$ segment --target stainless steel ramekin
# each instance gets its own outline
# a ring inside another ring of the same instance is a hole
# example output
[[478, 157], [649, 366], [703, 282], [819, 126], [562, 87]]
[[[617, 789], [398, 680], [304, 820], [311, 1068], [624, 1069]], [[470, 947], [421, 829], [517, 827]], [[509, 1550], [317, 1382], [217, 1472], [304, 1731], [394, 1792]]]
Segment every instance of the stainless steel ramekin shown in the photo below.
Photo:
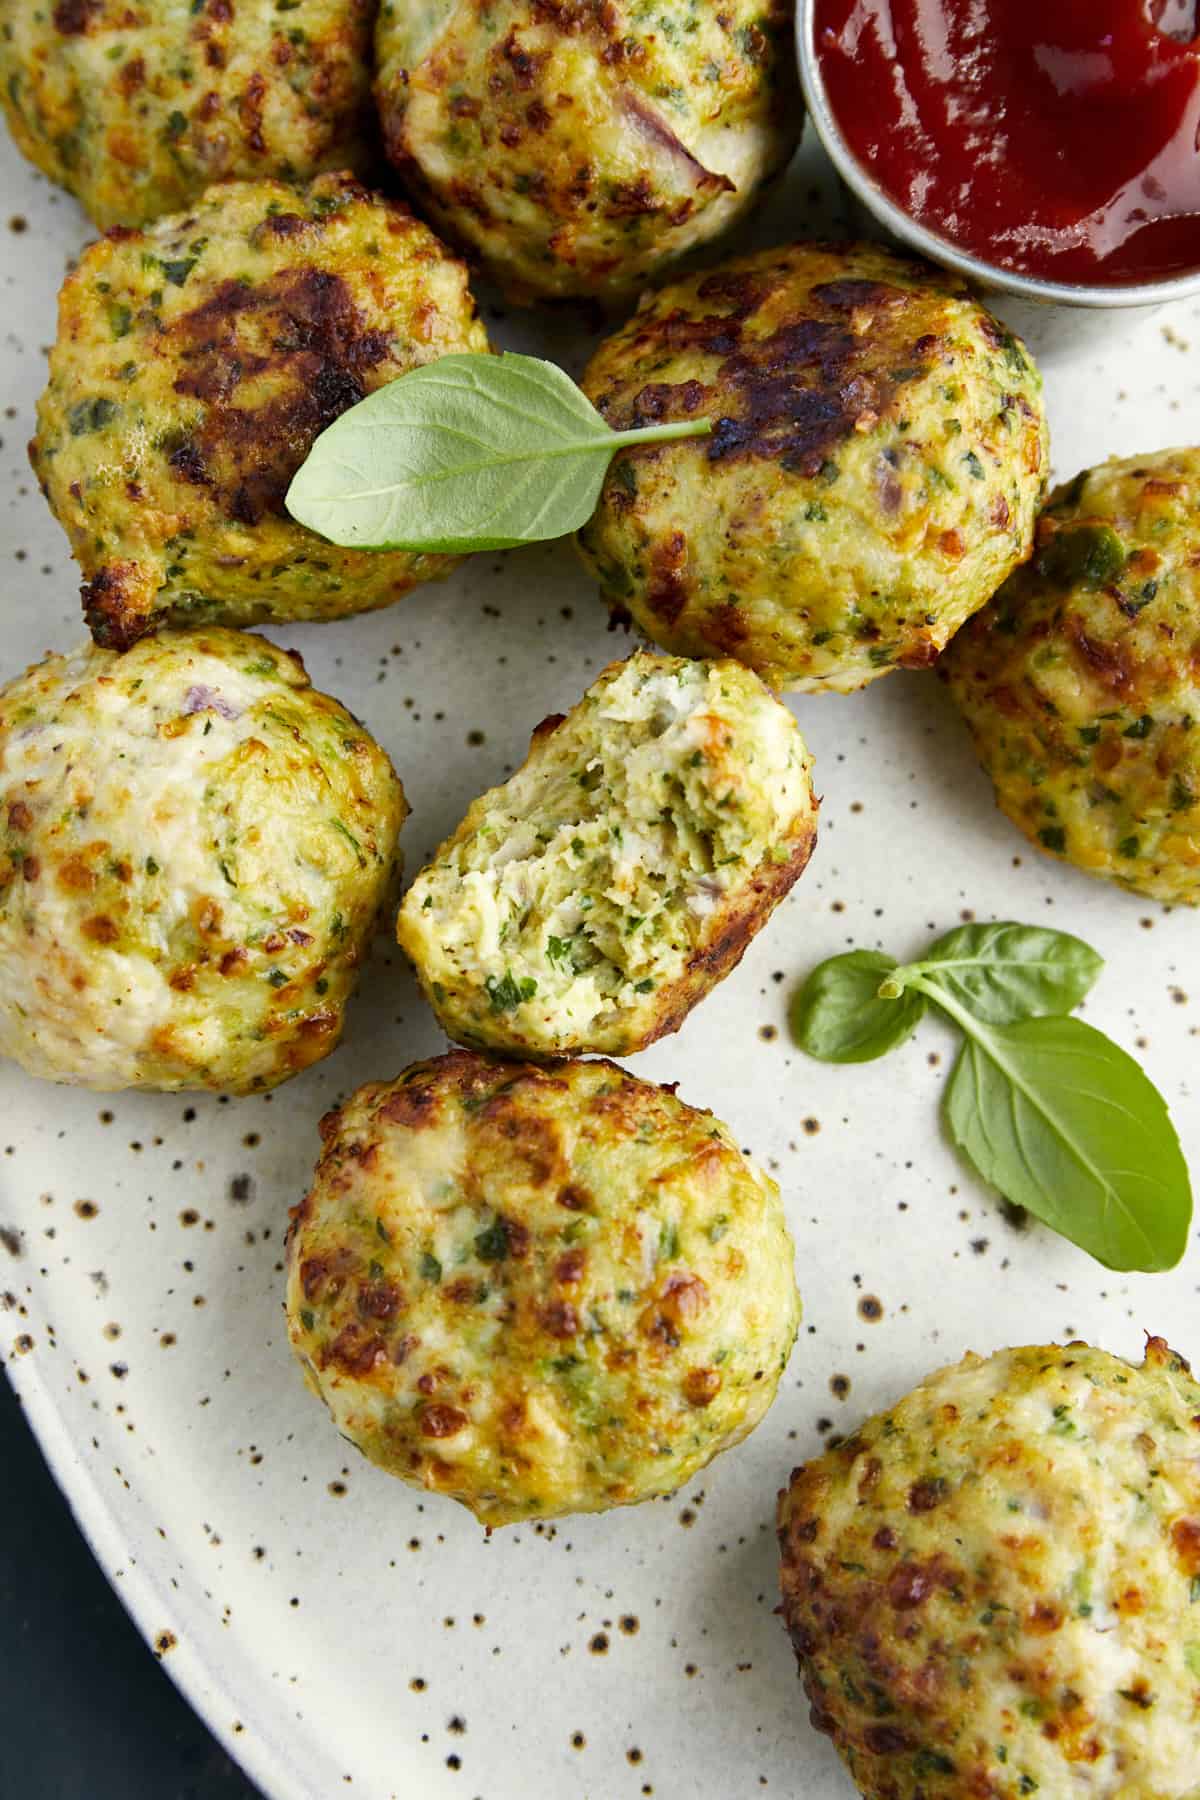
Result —
[[1200, 295], [1200, 271], [1135, 285], [1097, 285], [1054, 283], [1012, 271], [980, 259], [913, 220], [888, 196], [850, 150], [830, 107], [815, 46], [815, 0], [797, 0], [796, 27], [799, 68], [810, 117], [821, 141], [864, 222], [903, 247], [961, 273], [985, 293], [989, 304], [1043, 356], [1075, 353], [1095, 347], [1098, 340], [1127, 331], [1162, 305]]

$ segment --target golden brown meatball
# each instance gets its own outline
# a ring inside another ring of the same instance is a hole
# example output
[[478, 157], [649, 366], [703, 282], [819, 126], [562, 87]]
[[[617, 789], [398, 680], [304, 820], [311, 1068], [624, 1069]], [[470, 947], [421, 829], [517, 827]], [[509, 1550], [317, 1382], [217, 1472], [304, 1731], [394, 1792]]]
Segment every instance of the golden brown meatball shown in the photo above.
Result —
[[372, 0], [191, 0], [0, 0], [0, 92], [14, 137], [22, 151], [48, 176], [75, 194], [99, 228], [140, 225], [193, 203], [212, 182], [233, 177], [304, 179], [325, 170], [365, 166], [369, 133]]
[[784, 1615], [813, 1707], [813, 1723], [832, 1736], [865, 1800], [1070, 1800], [1197, 1800], [1200, 1787], [1200, 1388], [1183, 1359], [1152, 1337], [1141, 1368], [1081, 1343], [1012, 1349], [943, 1370], [836, 1448], [795, 1472], [779, 1506]]
[[91, 645], [71, 656], [50, 655], [0, 692], [0, 1050], [35, 1075], [96, 1088], [209, 1088], [244, 1094], [272, 1087], [330, 1053], [340, 1038], [344, 1011], [379, 911], [398, 873], [397, 837], [408, 807], [385, 752], [341, 705], [312, 688], [298, 658], [257, 636], [209, 628], [149, 637], [123, 656]]
[[613, 428], [707, 415], [711, 436], [626, 450], [613, 459], [596, 513], [579, 535], [579, 548], [611, 608], [676, 654], [737, 656], [775, 687], [849, 692], [898, 666], [924, 667], [1028, 553], [1048, 458], [1040, 378], [1020, 343], [977, 304], [957, 277], [872, 246], [797, 244], [739, 259], [650, 293], [633, 319], [600, 347], [586, 370], [583, 387]]
[[632, 1503], [672, 1491], [754, 1428], [771, 1403], [799, 1323], [792, 1248], [776, 1188], [713, 1117], [604, 1061], [569, 1061], [552, 1070], [459, 1051], [413, 1067], [393, 1082], [366, 1086], [322, 1122], [324, 1147], [310, 1194], [296, 1210], [289, 1240], [287, 1308], [292, 1345], [341, 1433], [381, 1467], [411, 1484], [458, 1498], [487, 1526]]
[[718, 8], [699, 0], [663, 0], [653, 9], [628, 0], [453, 0], [384, 0], [379, 16], [377, 91], [389, 154], [438, 225], [478, 257], [490, 275], [518, 300], [577, 295], [611, 298], [631, 296], [653, 271], [722, 232], [752, 206], [764, 182], [787, 161], [799, 137], [804, 115], [795, 80], [789, 0], [728, 0]]
[[47, 388], [41, 397], [30, 459], [84, 574], [84, 611], [97, 641], [123, 648], [160, 623], [249, 623], [338, 617], [389, 604], [420, 582], [449, 572], [453, 558], [339, 549], [292, 520], [283, 504], [290, 482], [319, 432], [364, 395], [447, 352], [487, 350], [462, 267], [405, 207], [369, 194], [348, 176], [326, 174], [303, 189], [269, 181], [213, 187], [189, 213], [161, 220], [143, 233], [118, 233], [91, 246], [63, 287]]
[[1002, 811], [1040, 848], [1135, 892], [1170, 903], [1200, 903], [1200, 450], [1184, 449], [1108, 462], [1057, 490], [1039, 521], [1037, 554], [956, 639], [939, 666], [972, 733]]

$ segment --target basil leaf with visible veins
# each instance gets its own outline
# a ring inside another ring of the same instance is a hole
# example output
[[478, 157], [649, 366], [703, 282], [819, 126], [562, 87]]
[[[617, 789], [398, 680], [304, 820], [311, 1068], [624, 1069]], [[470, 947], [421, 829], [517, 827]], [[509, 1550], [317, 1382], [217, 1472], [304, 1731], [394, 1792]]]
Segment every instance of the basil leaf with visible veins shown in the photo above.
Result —
[[1070, 1014], [1086, 995], [1103, 969], [1103, 959], [1081, 939], [1053, 930], [1006, 922], [962, 925], [937, 941], [920, 962], [899, 972], [899, 978], [917, 971], [960, 1000], [974, 1016], [993, 1024], [1008, 1024], [1032, 1017]]
[[687, 419], [614, 433], [567, 373], [548, 361], [516, 354], [463, 353], [448, 355], [408, 372], [348, 409], [318, 436], [288, 489], [286, 508], [300, 523], [345, 548], [450, 553], [502, 549], [563, 536], [585, 525], [595, 508], [611, 457], [624, 446], [704, 435], [711, 429], [708, 419]]
[[1041, 1017], [1010, 1025], [971, 1027], [944, 1097], [944, 1118], [953, 1141], [991, 1185], [1113, 1270], [1163, 1271], [1177, 1265], [1187, 1246], [1192, 1210], [1188, 1170], [1163, 1098], [1137, 1063], [1109, 1039], [1078, 1019]]

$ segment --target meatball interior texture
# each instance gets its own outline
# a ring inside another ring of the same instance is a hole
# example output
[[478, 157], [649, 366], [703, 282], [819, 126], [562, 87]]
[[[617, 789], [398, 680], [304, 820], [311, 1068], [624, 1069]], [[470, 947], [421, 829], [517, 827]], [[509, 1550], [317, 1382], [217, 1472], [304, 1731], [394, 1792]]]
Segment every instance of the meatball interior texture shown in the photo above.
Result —
[[613, 428], [708, 415], [714, 428], [708, 437], [623, 451], [613, 460], [597, 510], [577, 541], [612, 610], [631, 617], [652, 640], [679, 654], [737, 656], [775, 687], [850, 692], [897, 666], [923, 668], [1029, 553], [1049, 455], [1040, 378], [1022, 345], [974, 301], [956, 277], [872, 246], [803, 243], [754, 254], [661, 288], [596, 352], [584, 376], [584, 389]]
[[415, 965], [422, 987], [448, 1035], [466, 1043], [541, 1057], [588, 1049], [626, 1055], [678, 1028], [693, 1005], [736, 965], [749, 942], [801, 874], [815, 842], [817, 810], [809, 756], [794, 719], [751, 672], [732, 662], [692, 662], [640, 653], [605, 670], [576, 707], [538, 727], [526, 762], [505, 784], [482, 795], [406, 894], [398, 921], [398, 939]]
[[311, 688], [298, 658], [255, 636], [212, 629], [149, 638], [121, 657], [91, 645], [71, 656], [50, 655], [0, 692], [0, 1050], [37, 1075], [96, 1088], [217, 1088], [242, 1094], [273, 1086], [329, 1053], [340, 1036], [344, 1007], [377, 914], [396, 874], [398, 833], [408, 808], [384, 751], [340, 704]]
[[954, 643], [941, 665], [1004, 812], [1036, 845], [1084, 869], [1163, 902], [1200, 904], [1200, 450], [1184, 449], [1108, 462], [1057, 490], [1039, 521], [1037, 553]]
[[367, 1085], [321, 1123], [324, 1146], [311, 1192], [296, 1210], [289, 1240], [287, 1307], [292, 1344], [341, 1433], [389, 1473], [462, 1502], [487, 1526], [628, 1504], [672, 1491], [754, 1427], [769, 1408], [800, 1320], [792, 1249], [777, 1189], [714, 1117], [604, 1061], [573, 1061], [552, 1069], [455, 1052], [412, 1067], [392, 1083]]
[[66, 530], [83, 573], [85, 615], [97, 641], [122, 649], [159, 623], [249, 623], [337, 617], [389, 604], [422, 580], [449, 572], [451, 557], [341, 550], [291, 520], [283, 504], [291, 479], [320, 432], [363, 395], [446, 353], [488, 349], [461, 266], [403, 206], [369, 194], [348, 176], [326, 175], [301, 189], [274, 182], [233, 183], [211, 189], [190, 213], [161, 220], [145, 233], [118, 233], [89, 247], [60, 294], [58, 332], [29, 454], [49, 503]]
[[664, 0], [652, 8], [624, 0], [433, 0], [419, 6], [384, 0], [377, 29], [378, 95], [388, 153], [436, 223], [468, 248], [514, 299], [579, 295], [611, 299], [632, 295], [651, 272], [718, 234], [749, 210], [764, 182], [787, 162], [800, 136], [804, 113], [795, 81], [788, 0], [732, 0], [718, 8], [697, 0]]
[[795, 1471], [779, 1502], [784, 1610], [818, 1727], [831, 1734], [866, 1800], [1014, 1800], [1037, 1793], [1047, 1800], [1198, 1800], [1200, 1783], [1200, 1384], [1162, 1340], [1151, 1338], [1141, 1368], [1083, 1344], [1013, 1349], [942, 1371], [827, 1454]]
[[371, 0], [290, 0], [276, 6], [224, 0], [0, 0], [0, 92], [17, 145], [45, 174], [74, 193], [100, 229], [139, 225], [189, 205], [214, 181], [236, 177], [305, 179], [321, 171], [365, 165], [370, 102]]

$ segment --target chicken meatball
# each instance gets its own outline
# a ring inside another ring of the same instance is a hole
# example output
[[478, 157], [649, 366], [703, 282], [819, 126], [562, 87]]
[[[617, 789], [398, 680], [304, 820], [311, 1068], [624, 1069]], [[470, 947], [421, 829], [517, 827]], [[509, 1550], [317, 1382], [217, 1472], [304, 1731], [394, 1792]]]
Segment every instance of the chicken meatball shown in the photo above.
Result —
[[397, 836], [407, 810], [402, 789], [383, 750], [340, 704], [311, 688], [298, 658], [255, 636], [210, 628], [149, 638], [121, 657], [91, 645], [71, 656], [50, 655], [0, 692], [0, 1050], [35, 1075], [103, 1090], [209, 1088], [244, 1094], [272, 1087], [328, 1054], [339, 1039], [345, 1004], [380, 907], [397, 873]]
[[0, 0], [0, 92], [17, 145], [45, 174], [73, 193], [100, 228], [139, 225], [193, 203], [210, 183], [233, 177], [280, 177], [302, 180], [324, 170], [364, 166], [370, 113], [370, 49], [373, 7], [369, 0], [281, 0], [273, 6], [221, 0], [36, 0]]
[[630, 1504], [670, 1492], [751, 1431], [769, 1409], [800, 1319], [792, 1249], [776, 1185], [741, 1152], [724, 1124], [606, 1061], [573, 1061], [548, 1070], [456, 1051], [410, 1068], [394, 1082], [366, 1086], [322, 1122], [323, 1150], [311, 1191], [294, 1213], [288, 1249], [287, 1311], [292, 1345], [340, 1432], [376, 1464], [410, 1484], [454, 1497], [490, 1526]]
[[583, 377], [587, 393], [613, 428], [708, 416], [710, 436], [625, 450], [611, 464], [597, 511], [577, 541], [609, 604], [665, 648], [683, 654], [736, 656], [777, 687], [850, 692], [897, 666], [924, 667], [1030, 550], [1048, 450], [1040, 380], [1022, 345], [975, 302], [955, 276], [872, 246], [798, 244], [745, 257], [649, 294], [632, 320], [599, 348]]
[[1039, 521], [1037, 553], [955, 641], [940, 664], [1005, 813], [1038, 847], [1135, 892], [1169, 903], [1200, 903], [1200, 450], [1185, 449], [1109, 462], [1057, 490]]
[[803, 110], [795, 80], [789, 0], [731, 0], [717, 9], [696, 0], [664, 0], [653, 9], [621, 0], [497, 0], [484, 9], [473, 0], [434, 0], [419, 6], [384, 0], [377, 30], [377, 92], [389, 154], [432, 218], [477, 257], [492, 277], [516, 300], [585, 295], [609, 300], [632, 295], [653, 271], [718, 235], [749, 210], [764, 184], [790, 157], [802, 129]]
[[1013, 1349], [943, 1370], [835, 1449], [795, 1471], [779, 1502], [783, 1608], [818, 1728], [832, 1736], [865, 1800], [1013, 1800], [1087, 1794], [1097, 1800], [1197, 1800], [1200, 1787], [1200, 1384], [1161, 1339], [1151, 1338], [1141, 1368], [1083, 1344]]
[[448, 352], [487, 350], [462, 267], [404, 207], [369, 194], [349, 177], [328, 174], [302, 189], [271, 182], [230, 184], [210, 190], [190, 213], [161, 220], [145, 233], [118, 233], [90, 247], [62, 288], [58, 332], [29, 454], [84, 574], [84, 610], [96, 641], [122, 649], [162, 622], [234, 624], [337, 617], [389, 604], [422, 580], [448, 573], [451, 557], [338, 549], [291, 519], [283, 503], [292, 478], [319, 433], [363, 395]]
[[739, 962], [747, 945], [799, 877], [815, 843], [817, 810], [807, 749], [792, 716], [751, 672], [733, 661], [695, 662], [640, 653], [605, 670], [569, 715], [549, 718], [537, 729], [526, 763], [502, 786], [483, 794], [404, 897], [397, 934], [445, 1031], [462, 1042], [541, 1058], [588, 1050], [628, 1055], [679, 1027], [689, 1010]]

